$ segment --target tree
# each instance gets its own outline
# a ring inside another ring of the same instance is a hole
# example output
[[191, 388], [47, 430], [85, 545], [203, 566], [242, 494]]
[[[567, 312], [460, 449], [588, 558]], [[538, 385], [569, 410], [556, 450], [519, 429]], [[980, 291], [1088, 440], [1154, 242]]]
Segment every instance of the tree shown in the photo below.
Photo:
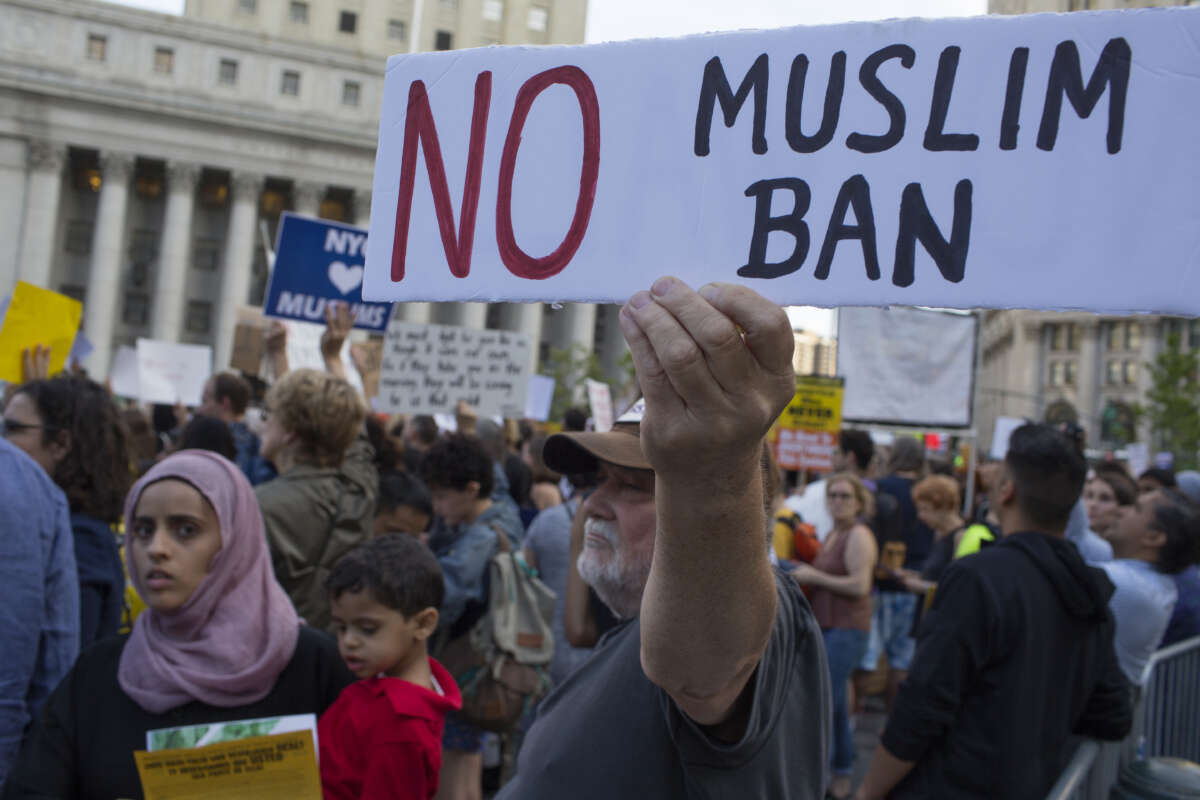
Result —
[[1144, 409], [1156, 447], [1173, 453], [1175, 470], [1192, 469], [1197, 466], [1197, 452], [1200, 446], [1200, 351], [1182, 349], [1179, 334], [1169, 334], [1166, 345], [1153, 362], [1147, 364], [1152, 380], [1152, 387], [1147, 394], [1147, 403]]
[[628, 394], [634, 375], [632, 356], [626, 352], [617, 364], [618, 375], [608, 375], [594, 352], [580, 344], [574, 344], [567, 348], [551, 348], [547, 359], [542, 366], [541, 373], [555, 379], [555, 387], [551, 405], [550, 420], [561, 421], [567, 408], [576, 404], [586, 406], [585, 378], [610, 383], [616, 413], [621, 413], [621, 398]]

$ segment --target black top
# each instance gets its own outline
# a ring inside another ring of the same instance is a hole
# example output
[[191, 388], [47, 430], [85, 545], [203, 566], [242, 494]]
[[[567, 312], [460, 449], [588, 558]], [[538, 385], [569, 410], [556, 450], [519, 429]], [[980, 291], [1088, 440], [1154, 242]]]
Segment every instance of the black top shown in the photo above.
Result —
[[81, 513], [71, 513], [71, 520], [75, 555], [80, 587], [80, 651], [85, 650], [98, 640], [117, 634], [121, 622], [125, 585], [125, 575], [116, 538], [111, 528], [103, 521]]
[[778, 610], [768, 646], [752, 679], [753, 703], [743, 740], [735, 743], [721, 743], [681, 712], [667, 693], [646, 678], [640, 665], [640, 627], [637, 619], [623, 623], [601, 640], [592, 656], [544, 699], [521, 750], [516, 776], [498, 796], [506, 800], [591, 800], [677, 798], [820, 798], [824, 796], [830, 724], [829, 681], [819, 628], [795, 581], [777, 572]]
[[906, 544], [904, 567], [910, 569], [920, 569], [932, 547], [934, 539], [934, 532], [917, 517], [915, 504], [912, 498], [913, 479], [893, 475], [876, 481], [877, 492], [890, 494], [898, 502], [901, 518], [900, 540]]
[[127, 637], [106, 638], [84, 653], [48, 700], [37, 723], [32, 727], [2, 793], [4, 800], [27, 798], [67, 800], [142, 800], [143, 794], [132, 751], [146, 749], [146, 731], [159, 728], [292, 714], [314, 713], [319, 716], [354, 679], [339, 657], [335, 641], [329, 635], [302, 626], [295, 654], [266, 698], [244, 706], [225, 708], [192, 702], [158, 715], [143, 710], [120, 688], [117, 678], [118, 665]]
[[994, 799], [1043, 797], [1054, 783], [1070, 754], [1068, 743], [1071, 734], [1120, 740], [1131, 730], [1131, 690], [1117, 664], [1113, 646], [1114, 623], [1107, 603], [1114, 589], [1103, 571], [1086, 566], [1075, 547], [1064, 540], [1034, 532], [1008, 535], [993, 546], [953, 562], [943, 574], [931, 608], [920, 626], [916, 655], [883, 734], [882, 743], [895, 757], [918, 763], [889, 797], [896, 798], [989, 797]]

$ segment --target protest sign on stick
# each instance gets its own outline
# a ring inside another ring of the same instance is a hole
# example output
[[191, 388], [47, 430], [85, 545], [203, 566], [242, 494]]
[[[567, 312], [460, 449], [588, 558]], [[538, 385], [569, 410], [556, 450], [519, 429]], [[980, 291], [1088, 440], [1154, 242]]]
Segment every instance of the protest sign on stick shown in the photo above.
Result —
[[82, 306], [77, 300], [22, 281], [18, 281], [3, 318], [3, 324], [0, 328], [0, 382], [21, 383], [24, 379], [23, 352], [40, 344], [50, 347], [49, 374], [53, 375], [63, 370], [77, 334], [82, 314]]
[[1200, 9], [1168, 9], [859, 23], [551, 48], [490, 48], [392, 56], [387, 66], [363, 296], [373, 300], [538, 300], [623, 301], [659, 274], [675, 273], [694, 285], [718, 280], [746, 284], [780, 304], [1060, 308], [1200, 314], [1200, 226], [1195, 225], [1194, 199], [1200, 191], [1200, 159], [1192, 158], [1185, 134], [1200, 127], [1200, 104], [1179, 101], [1193, 94]]
[[596, 431], [603, 432], [610, 431], [614, 423], [614, 414], [611, 390], [608, 384], [588, 378], [585, 382], [587, 394], [594, 424]]
[[526, 407], [531, 341], [527, 335], [500, 330], [480, 330], [450, 326], [393, 322], [387, 332], [381, 365], [378, 410], [390, 413], [424, 414], [453, 413], [460, 401], [467, 403], [481, 416], [522, 417]]
[[391, 312], [391, 304], [362, 302], [362, 285], [367, 231], [334, 221], [315, 219], [285, 212], [281, 216], [277, 235], [274, 263], [262, 308], [266, 316], [320, 323], [325, 319], [325, 307], [329, 301], [342, 301], [349, 304], [355, 327], [382, 333], [386, 328]]

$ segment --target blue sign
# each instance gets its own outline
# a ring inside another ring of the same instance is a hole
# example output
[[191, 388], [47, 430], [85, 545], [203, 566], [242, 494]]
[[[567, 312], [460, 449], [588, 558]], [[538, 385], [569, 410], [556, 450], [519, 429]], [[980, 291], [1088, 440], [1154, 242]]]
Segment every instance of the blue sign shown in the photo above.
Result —
[[277, 233], [275, 258], [263, 306], [264, 316], [324, 323], [326, 306], [331, 300], [349, 303], [356, 327], [378, 332], [386, 331], [392, 304], [363, 302], [362, 295], [367, 230], [336, 222], [311, 218], [283, 212]]

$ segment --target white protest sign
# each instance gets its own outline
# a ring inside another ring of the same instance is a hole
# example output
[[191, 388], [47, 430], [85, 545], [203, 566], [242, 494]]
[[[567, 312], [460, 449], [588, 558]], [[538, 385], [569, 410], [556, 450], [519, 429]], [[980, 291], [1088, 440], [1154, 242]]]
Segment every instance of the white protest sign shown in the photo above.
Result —
[[1009, 443], [1012, 433], [1018, 428], [1027, 423], [1025, 419], [1001, 416], [997, 418], [994, 424], [992, 444], [990, 450], [990, 457], [1002, 461], [1006, 456], [1009, 447]]
[[530, 375], [528, 385], [524, 418], [538, 421], [545, 421], [549, 418], [556, 381], [552, 377], [535, 374]]
[[211, 375], [212, 363], [212, 348], [208, 346], [181, 344], [138, 338], [136, 350], [139, 392], [138, 396], [143, 402], [175, 405], [179, 401], [191, 407], [201, 404], [204, 384]]
[[974, 315], [921, 309], [852, 307], [838, 310], [837, 374], [846, 379], [841, 418], [849, 420], [936, 427], [969, 425], [971, 421], [976, 323]]
[[522, 417], [526, 407], [531, 341], [527, 335], [500, 330], [481, 330], [442, 325], [426, 325], [394, 321], [389, 327], [385, 341], [381, 369], [379, 395], [381, 408], [390, 413], [422, 414], [453, 413], [459, 401], [464, 401], [482, 416]]
[[1194, 95], [1200, 9], [1169, 9], [857, 23], [567, 47], [498, 47], [393, 56], [387, 64], [363, 294], [370, 300], [536, 300], [623, 301], [658, 275], [675, 272], [695, 286], [710, 281], [744, 282], [780, 304], [1060, 308], [1200, 314], [1200, 227], [1195, 224], [1194, 198], [1200, 193], [1200, 159], [1193, 157], [1187, 133], [1200, 128], [1200, 104], [1180, 100]]
[[[289, 370], [303, 369], [312, 369], [325, 372], [325, 365], [321, 350], [321, 339], [326, 326], [317, 324], [283, 319], [287, 332], [286, 350]], [[362, 380], [352, 359], [348, 346], [344, 344], [340, 356], [347, 381], [362, 394], [364, 388]]]
[[1146, 470], [1150, 465], [1150, 452], [1147, 443], [1134, 443], [1126, 446], [1126, 460], [1131, 474], [1136, 477]]
[[125, 345], [121, 345], [114, 356], [109, 376], [109, 381], [114, 395], [127, 398], [140, 398], [140, 392], [138, 374], [138, 361], [136, 348]]
[[587, 378], [585, 384], [596, 432], [607, 432], [614, 426], [614, 413], [610, 387], [605, 383]]

